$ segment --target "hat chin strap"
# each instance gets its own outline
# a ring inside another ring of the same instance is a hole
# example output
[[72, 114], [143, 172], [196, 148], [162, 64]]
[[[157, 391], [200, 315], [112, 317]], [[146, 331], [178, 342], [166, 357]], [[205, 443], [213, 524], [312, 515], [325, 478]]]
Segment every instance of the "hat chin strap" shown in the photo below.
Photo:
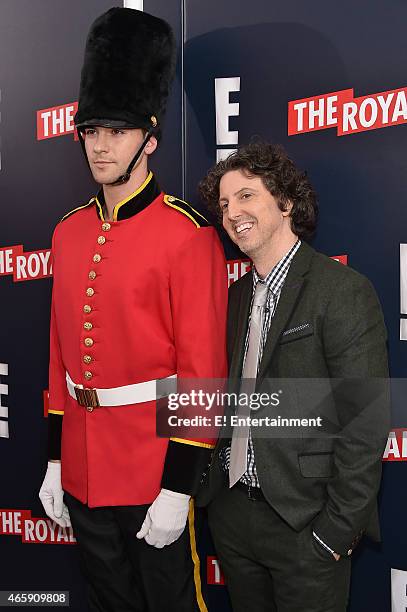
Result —
[[136, 163], [140, 157], [146, 145], [151, 137], [153, 133], [153, 129], [150, 129], [147, 133], [142, 144], [136, 153], [129, 165], [126, 171], [123, 175], [119, 176], [114, 182], [107, 184], [114, 186], [123, 184], [128, 182], [129, 178], [130, 180], [131, 173]]

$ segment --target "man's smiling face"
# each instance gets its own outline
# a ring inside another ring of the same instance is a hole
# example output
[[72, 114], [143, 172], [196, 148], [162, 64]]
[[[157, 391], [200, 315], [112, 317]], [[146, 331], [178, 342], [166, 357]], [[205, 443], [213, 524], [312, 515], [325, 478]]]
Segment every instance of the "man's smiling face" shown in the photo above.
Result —
[[221, 178], [219, 186], [219, 204], [223, 218], [223, 226], [230, 237], [244, 253], [253, 259], [257, 257], [264, 251], [269, 249], [272, 242], [280, 237], [287, 223], [288, 212], [281, 211], [276, 200], [266, 188], [261, 178], [247, 173], [241, 170], [233, 170], [228, 172]]

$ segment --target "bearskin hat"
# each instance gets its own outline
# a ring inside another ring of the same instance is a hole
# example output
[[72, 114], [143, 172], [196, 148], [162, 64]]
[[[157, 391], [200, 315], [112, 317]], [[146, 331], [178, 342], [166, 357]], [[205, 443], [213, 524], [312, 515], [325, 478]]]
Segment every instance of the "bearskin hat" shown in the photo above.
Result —
[[117, 7], [109, 10], [95, 20], [90, 29], [86, 44], [84, 61], [81, 78], [78, 108], [75, 118], [75, 124], [78, 129], [87, 125], [103, 125], [107, 127], [159, 128], [165, 111], [166, 104], [175, 70], [175, 42], [172, 30], [167, 22], [149, 14], [135, 9]]

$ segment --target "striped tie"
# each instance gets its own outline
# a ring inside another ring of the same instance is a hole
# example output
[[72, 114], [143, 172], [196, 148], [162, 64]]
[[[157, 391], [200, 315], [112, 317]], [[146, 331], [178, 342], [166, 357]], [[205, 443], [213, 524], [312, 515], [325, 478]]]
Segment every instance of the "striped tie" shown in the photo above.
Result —
[[[262, 333], [268, 289], [268, 285], [258, 280], [256, 285], [251, 314], [247, 353], [242, 374], [242, 383], [240, 391], [246, 393], [250, 399], [250, 394], [255, 391]], [[249, 431], [249, 426], [247, 423], [243, 425], [234, 427], [231, 445], [229, 475], [229, 486], [231, 487], [238, 482], [247, 469], [247, 455]], [[243, 417], [247, 418], [250, 414], [250, 406], [248, 401], [247, 405], [238, 405], [236, 413], [238, 417]]]

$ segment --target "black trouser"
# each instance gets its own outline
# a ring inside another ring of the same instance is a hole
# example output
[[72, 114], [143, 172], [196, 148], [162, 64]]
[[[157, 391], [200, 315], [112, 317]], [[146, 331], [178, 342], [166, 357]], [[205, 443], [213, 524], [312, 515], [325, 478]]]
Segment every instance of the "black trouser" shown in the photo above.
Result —
[[149, 506], [129, 506], [90, 508], [65, 492], [64, 499], [68, 507], [81, 558], [82, 568], [87, 584], [89, 611], [96, 612], [184, 612], [208, 611], [202, 597], [198, 558], [195, 545], [195, 513], [192, 505], [186, 528], [178, 540], [171, 545], [158, 549], [136, 538]]
[[311, 525], [299, 532], [294, 531], [272, 508], [266, 501], [250, 500], [246, 492], [236, 486], [230, 490], [225, 487], [209, 506], [209, 524], [231, 599], [234, 612], [342, 612], [346, 610], [349, 591], [351, 563], [347, 556], [338, 561], [314, 539]]

